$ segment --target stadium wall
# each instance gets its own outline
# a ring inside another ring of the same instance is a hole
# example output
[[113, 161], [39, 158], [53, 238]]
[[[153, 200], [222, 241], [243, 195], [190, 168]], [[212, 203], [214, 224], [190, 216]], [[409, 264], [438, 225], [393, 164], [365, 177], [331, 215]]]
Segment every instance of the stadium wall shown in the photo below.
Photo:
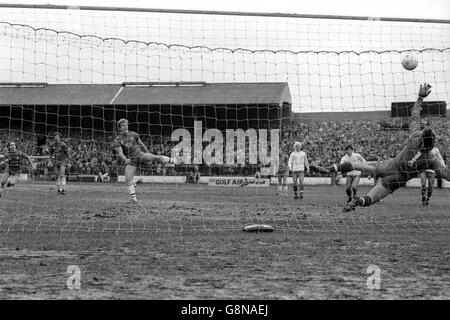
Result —
[[[169, 183], [182, 184], [186, 183], [186, 176], [136, 176], [135, 179], [140, 181], [144, 183]], [[305, 177], [304, 182], [305, 185], [331, 185], [331, 178], [327, 177]], [[230, 177], [210, 177], [204, 176], [200, 177], [199, 184], [210, 184], [210, 179], [215, 179], [219, 178], [223, 179], [228, 178], [236, 180], [239, 180], [247, 178], [254, 178], [252, 177], [240, 177], [236, 176]], [[406, 186], [409, 187], [420, 187], [421, 183], [419, 178], [414, 178], [409, 181]], [[373, 186], [375, 180], [366, 178], [361, 178], [360, 185]], [[279, 182], [276, 177], [272, 177], [270, 180], [270, 185], [275, 185]], [[450, 182], [443, 180], [442, 187], [445, 188], [450, 188]], [[118, 182], [124, 183], [126, 178], [122, 175], [118, 177]], [[287, 185], [292, 185], [292, 177], [288, 177]], [[345, 179], [340, 179], [339, 185], [345, 185]], [[437, 179], [435, 182], [435, 187], [437, 187]], [[235, 185], [240, 187], [242, 185]]]

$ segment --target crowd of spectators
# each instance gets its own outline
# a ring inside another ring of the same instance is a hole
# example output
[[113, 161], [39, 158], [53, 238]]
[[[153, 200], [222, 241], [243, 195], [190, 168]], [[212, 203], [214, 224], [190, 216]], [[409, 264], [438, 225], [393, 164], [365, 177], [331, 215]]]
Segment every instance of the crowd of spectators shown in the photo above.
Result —
[[[381, 120], [358, 119], [342, 121], [315, 121], [303, 122], [298, 120], [283, 128], [281, 135], [281, 150], [287, 153], [292, 152], [294, 141], [301, 141], [309, 159], [323, 165], [328, 165], [336, 162], [341, 158], [347, 145], [353, 145], [355, 151], [359, 153], [367, 160], [387, 159], [396, 155], [403, 147], [408, 134], [408, 123], [399, 117]], [[68, 174], [105, 175], [116, 177], [123, 173], [123, 165], [115, 154], [113, 144], [113, 133], [109, 133], [91, 131], [85, 132], [79, 131], [64, 135], [63, 141], [67, 142], [70, 160], [67, 169]], [[36, 177], [51, 174], [53, 169], [45, 158], [48, 154], [48, 144], [52, 140], [41, 135], [18, 130], [2, 129], [0, 133], [0, 155], [7, 153], [7, 143], [12, 140], [18, 145], [18, 149], [29, 155], [42, 156], [37, 158], [38, 169], [33, 173]], [[235, 166], [219, 165], [182, 166], [178, 168], [156, 162], [142, 166], [140, 173], [144, 175], [191, 175], [195, 171], [205, 175], [252, 175], [260, 169], [259, 165], [248, 166], [234, 165]], [[442, 117], [434, 117], [429, 119], [431, 125], [437, 135], [437, 143], [444, 157], [448, 159], [450, 148], [450, 119]], [[160, 136], [153, 136], [141, 134], [141, 139], [147, 147], [149, 152], [158, 155], [170, 155], [175, 142], [170, 141], [170, 137]], [[30, 167], [24, 166], [25, 173]]]

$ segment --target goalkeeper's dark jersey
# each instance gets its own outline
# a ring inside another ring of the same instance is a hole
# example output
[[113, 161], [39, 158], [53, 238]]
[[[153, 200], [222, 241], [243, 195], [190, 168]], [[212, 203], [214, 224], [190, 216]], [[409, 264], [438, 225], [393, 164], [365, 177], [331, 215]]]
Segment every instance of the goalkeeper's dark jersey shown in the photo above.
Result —
[[22, 158], [27, 158], [27, 156], [23, 153], [19, 151], [14, 151], [16, 152], [8, 152], [5, 156], [5, 160], [7, 161], [8, 165], [7, 170], [11, 175], [15, 175], [20, 173], [21, 166], [21, 162]]
[[58, 141], [60, 142], [53, 141], [49, 146], [50, 157], [54, 157], [57, 162], [63, 162], [67, 161], [69, 157], [68, 154], [68, 150], [67, 145], [62, 141]]
[[121, 147], [124, 155], [130, 159], [134, 162], [139, 159], [141, 152], [140, 146], [138, 142], [139, 142], [139, 135], [135, 132], [130, 131], [126, 132], [122, 132], [115, 138], [114, 143], [114, 147]]
[[[415, 173], [430, 169], [431, 164], [430, 157], [429, 153], [423, 152], [423, 140], [422, 135], [423, 131], [421, 130], [419, 131], [414, 131], [410, 136], [407, 141], [406, 146], [402, 150], [395, 158], [397, 165], [402, 173]], [[421, 152], [421, 156], [415, 162], [413, 166], [409, 166], [408, 162], [414, 158], [418, 152]]]

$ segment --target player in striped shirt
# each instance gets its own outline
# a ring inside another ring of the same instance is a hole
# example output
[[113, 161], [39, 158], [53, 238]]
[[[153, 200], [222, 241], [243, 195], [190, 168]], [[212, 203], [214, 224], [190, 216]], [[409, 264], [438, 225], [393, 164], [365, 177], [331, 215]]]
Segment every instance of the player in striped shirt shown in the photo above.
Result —
[[[346, 193], [348, 197], [348, 202], [352, 201], [353, 197], [355, 197], [357, 193], [357, 189], [360, 179], [361, 171], [357, 170], [353, 170], [346, 174]], [[358, 153], [353, 152], [353, 147], [350, 145], [345, 148], [346, 153], [341, 159], [340, 164], [347, 163], [357, 164], [366, 162], [364, 158]]]
[[56, 131], [53, 135], [53, 142], [49, 146], [50, 159], [49, 164], [50, 167], [54, 167], [56, 172], [57, 178], [56, 177], [57, 187], [57, 191], [58, 195], [65, 195], [66, 177], [65, 173], [68, 160], [69, 159], [68, 150], [66, 143], [61, 140], [62, 135]]
[[431, 86], [426, 83], [420, 86], [418, 98], [412, 109], [412, 115], [409, 128], [410, 133], [405, 146], [396, 157], [384, 161], [372, 162], [367, 162], [364, 164], [357, 164], [345, 163], [324, 168], [314, 164], [312, 165], [314, 169], [322, 173], [331, 172], [340, 172], [345, 173], [354, 170], [359, 170], [377, 175], [383, 179], [366, 195], [362, 197], [356, 197], [348, 205], [344, 207], [344, 211], [354, 210], [358, 206], [364, 207], [369, 206], [379, 201], [401, 187], [405, 186], [407, 181], [415, 177], [422, 171], [429, 169], [433, 169], [444, 179], [450, 181], [450, 171], [440, 159], [430, 151], [434, 148], [435, 142], [435, 133], [430, 127], [424, 128], [421, 127], [420, 117], [421, 107], [423, 99], [427, 97], [431, 91]]
[[289, 173], [288, 162], [289, 158], [287, 154], [283, 152], [280, 152], [279, 165], [277, 173], [278, 181], [278, 194], [280, 197], [283, 196], [283, 188], [284, 190], [284, 196], [288, 198], [288, 192], [287, 177]]
[[1, 178], [0, 183], [1, 181], [0, 198], [3, 194], [3, 189], [6, 187], [11, 187], [15, 185], [19, 179], [20, 175], [21, 165], [21, 161], [23, 158], [27, 159], [33, 168], [36, 169], [36, 166], [30, 157], [22, 152], [17, 150], [17, 145], [13, 142], [9, 142], [8, 153], [4, 156], [4, 160], [0, 164], [1, 165], [7, 163], [7, 166]]
[[[422, 203], [424, 206], [428, 205], [433, 191], [434, 182], [436, 173], [434, 169], [429, 168], [420, 172], [421, 185]], [[445, 163], [439, 150], [436, 146], [430, 152], [431, 155], [440, 160], [445, 167]], [[413, 158], [409, 165], [413, 165], [415, 159]], [[426, 186], [428, 181], [428, 187]]]
[[136, 132], [129, 131], [128, 124], [128, 120], [124, 119], [120, 119], [118, 122], [119, 133], [114, 141], [114, 146], [119, 158], [123, 160], [125, 164], [125, 179], [127, 184], [128, 192], [133, 202], [137, 202], [137, 199], [135, 190], [136, 184], [134, 181], [134, 177], [136, 173], [136, 169], [143, 163], [157, 161], [164, 163], [173, 163], [176, 165], [182, 164], [178, 159], [160, 155], [159, 156], [149, 153], [146, 147]]
[[304, 185], [303, 185], [305, 173], [305, 168], [309, 174], [309, 165], [306, 153], [302, 149], [302, 145], [298, 140], [294, 145], [294, 151], [290, 155], [288, 162], [288, 167], [291, 172], [292, 170], [293, 179], [294, 199], [299, 199], [297, 191], [300, 189], [300, 199], [303, 199]]

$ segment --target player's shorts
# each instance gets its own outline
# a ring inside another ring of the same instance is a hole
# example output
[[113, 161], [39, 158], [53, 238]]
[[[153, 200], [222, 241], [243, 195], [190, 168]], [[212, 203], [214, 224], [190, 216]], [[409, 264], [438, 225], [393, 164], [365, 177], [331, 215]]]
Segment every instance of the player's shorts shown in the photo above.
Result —
[[131, 162], [130, 165], [137, 167], [140, 167], [141, 163], [141, 157], [142, 153], [138, 153], [140, 154], [135, 155], [131, 158]]
[[346, 179], [350, 180], [348, 181], [353, 181], [353, 180], [361, 178], [360, 177], [360, 175], [351, 175], [347, 174], [346, 177]]
[[58, 169], [59, 169], [64, 166], [66, 166], [66, 160], [58, 160], [54, 162], [54, 167]]
[[20, 170], [13, 169], [9, 169], [7, 168], [4, 173], [6, 173], [10, 175], [10, 177], [15, 176], [19, 176], [20, 174]]
[[305, 172], [303, 171], [293, 171], [293, 177], [300, 177], [298, 178], [303, 179], [305, 175]]
[[287, 176], [288, 174], [288, 170], [286, 169], [279, 169], [277, 172], [277, 176]]
[[424, 171], [427, 172], [429, 174], [435, 174], [435, 170], [431, 169], [428, 169]]

